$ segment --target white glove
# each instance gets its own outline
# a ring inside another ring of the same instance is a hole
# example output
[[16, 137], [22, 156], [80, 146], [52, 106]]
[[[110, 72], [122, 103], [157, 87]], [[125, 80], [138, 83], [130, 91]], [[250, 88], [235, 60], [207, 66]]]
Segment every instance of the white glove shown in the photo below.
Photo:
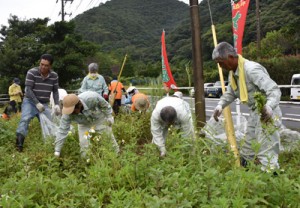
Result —
[[36, 107], [39, 111], [40, 112], [46, 111], [45, 110], [45, 108], [43, 104], [39, 103], [38, 104], [37, 102]]
[[59, 105], [55, 105], [54, 108], [54, 112], [56, 116], [60, 115], [61, 114], [61, 110]]
[[218, 117], [221, 115], [222, 111], [222, 106], [221, 105], [217, 105], [215, 109], [214, 108], [213, 116], [216, 121], [219, 121]]
[[114, 123], [114, 118], [112, 116], [108, 118], [107, 121], [109, 126], [112, 126]]
[[166, 155], [166, 148], [164, 147], [160, 147], [160, 157], [165, 157]]
[[265, 105], [262, 110], [261, 115], [261, 120], [266, 123], [272, 118], [273, 112], [271, 107], [267, 105]]

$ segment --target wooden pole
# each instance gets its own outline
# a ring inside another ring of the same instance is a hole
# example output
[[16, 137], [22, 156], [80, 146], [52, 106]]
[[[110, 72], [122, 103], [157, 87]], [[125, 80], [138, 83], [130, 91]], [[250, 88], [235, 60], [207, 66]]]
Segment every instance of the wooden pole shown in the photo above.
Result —
[[201, 42], [200, 21], [199, 8], [198, 4], [199, 6], [198, 0], [191, 0], [189, 1], [190, 5], [191, 27], [192, 37], [192, 50], [193, 68], [194, 86], [195, 92], [194, 97], [195, 95], [195, 110], [196, 122], [196, 126], [198, 130], [205, 126], [206, 120], [205, 102], [204, 89], [203, 63], [202, 59]]

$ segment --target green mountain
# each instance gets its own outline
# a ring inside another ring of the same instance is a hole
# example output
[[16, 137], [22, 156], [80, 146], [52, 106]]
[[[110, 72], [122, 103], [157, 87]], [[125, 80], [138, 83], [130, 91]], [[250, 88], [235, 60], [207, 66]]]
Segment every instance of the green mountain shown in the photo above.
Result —
[[[170, 57], [174, 61], [187, 59], [191, 59], [191, 27], [189, 6], [180, 1], [174, 0], [111, 0], [76, 17], [74, 20], [76, 24], [76, 31], [82, 35], [84, 39], [101, 44], [101, 50], [106, 51], [118, 50], [132, 54], [136, 58], [155, 61], [160, 59], [160, 53], [160, 36], [163, 28], [165, 29], [167, 37], [166, 39], [167, 47]], [[285, 26], [293, 24], [299, 27], [299, 15], [299, 7], [298, 0], [265, 0], [260, 2], [261, 36], [264, 37], [267, 32], [278, 30]], [[213, 21], [216, 27], [218, 40], [232, 42], [231, 21], [231, 6], [229, 0], [209, 0], [210, 4]], [[209, 13], [207, 0], [203, 0], [199, 5], [204, 60], [209, 60], [211, 51], [213, 47], [211, 31], [211, 19]], [[256, 30], [255, 1], [251, 1], [249, 7], [244, 36], [244, 46], [256, 40]]]
[[[166, 40], [168, 56], [174, 77], [181, 86], [187, 86], [185, 66], [191, 66], [192, 54], [191, 20], [189, 6], [177, 0], [111, 0], [79, 15], [74, 20], [76, 27], [76, 31], [85, 39], [100, 44], [100, 51], [109, 54], [129, 54], [131, 63], [131, 69], [127, 71], [129, 74], [123, 76], [137, 76], [135, 77], [148, 76], [155, 77], [159, 75], [161, 71], [161, 45], [160, 41], [162, 29], [166, 30]], [[295, 55], [299, 54], [300, 42], [300, 32], [299, 28], [300, 22], [300, 9], [298, 0], [260, 0], [260, 13], [262, 46], [261, 53], [267, 59], [284, 55]], [[203, 57], [205, 74], [205, 81], [214, 81], [218, 79], [218, 74], [215, 65], [211, 60], [211, 53], [214, 48], [211, 29], [212, 21], [216, 29], [218, 42], [222, 41], [233, 42], [232, 34], [231, 5], [229, 0], [209, 0], [211, 11], [209, 11], [208, 0], [203, 0], [199, 5], [202, 53]], [[249, 5], [244, 34], [243, 45], [243, 54], [252, 59], [258, 58], [256, 44], [257, 35], [256, 1], [252, 0]], [[288, 83], [289, 77], [296, 70], [293, 64], [287, 66], [286, 62], [292, 62], [284, 58], [280, 62], [289, 72], [284, 83]], [[274, 62], [263, 63], [270, 68], [274, 68]], [[296, 57], [295, 63], [299, 63], [299, 58]], [[279, 69], [274, 69], [275, 74]], [[279, 84], [283, 80], [278, 80]]]
[[108, 51], [120, 49], [127, 52], [135, 52], [141, 55], [143, 51], [154, 46], [159, 45], [162, 30], [170, 31], [180, 23], [184, 19], [189, 18], [189, 13], [188, 6], [182, 2], [175, 0], [111, 0], [76, 17], [75, 19], [76, 25], [76, 31], [82, 35], [87, 40], [101, 44], [101, 50]]

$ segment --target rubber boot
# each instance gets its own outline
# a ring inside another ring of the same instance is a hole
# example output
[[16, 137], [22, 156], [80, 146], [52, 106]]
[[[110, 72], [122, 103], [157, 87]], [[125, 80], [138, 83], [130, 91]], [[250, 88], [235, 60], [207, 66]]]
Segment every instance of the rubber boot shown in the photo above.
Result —
[[245, 168], [247, 168], [248, 164], [247, 160], [242, 157], [240, 157], [240, 165]]
[[25, 138], [22, 134], [18, 133], [17, 132], [16, 144], [17, 150], [20, 152], [24, 151], [23, 150], [23, 146]]

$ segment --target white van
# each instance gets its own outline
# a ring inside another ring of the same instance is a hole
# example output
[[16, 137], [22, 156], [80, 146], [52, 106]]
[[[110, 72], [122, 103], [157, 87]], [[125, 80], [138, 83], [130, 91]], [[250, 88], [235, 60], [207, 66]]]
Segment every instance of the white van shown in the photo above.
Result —
[[[292, 100], [296, 100], [300, 101], [300, 88], [295, 88], [291, 87], [291, 91], [290, 98]], [[300, 74], [295, 74], [292, 76], [291, 85], [299, 85], [300, 87]]]

